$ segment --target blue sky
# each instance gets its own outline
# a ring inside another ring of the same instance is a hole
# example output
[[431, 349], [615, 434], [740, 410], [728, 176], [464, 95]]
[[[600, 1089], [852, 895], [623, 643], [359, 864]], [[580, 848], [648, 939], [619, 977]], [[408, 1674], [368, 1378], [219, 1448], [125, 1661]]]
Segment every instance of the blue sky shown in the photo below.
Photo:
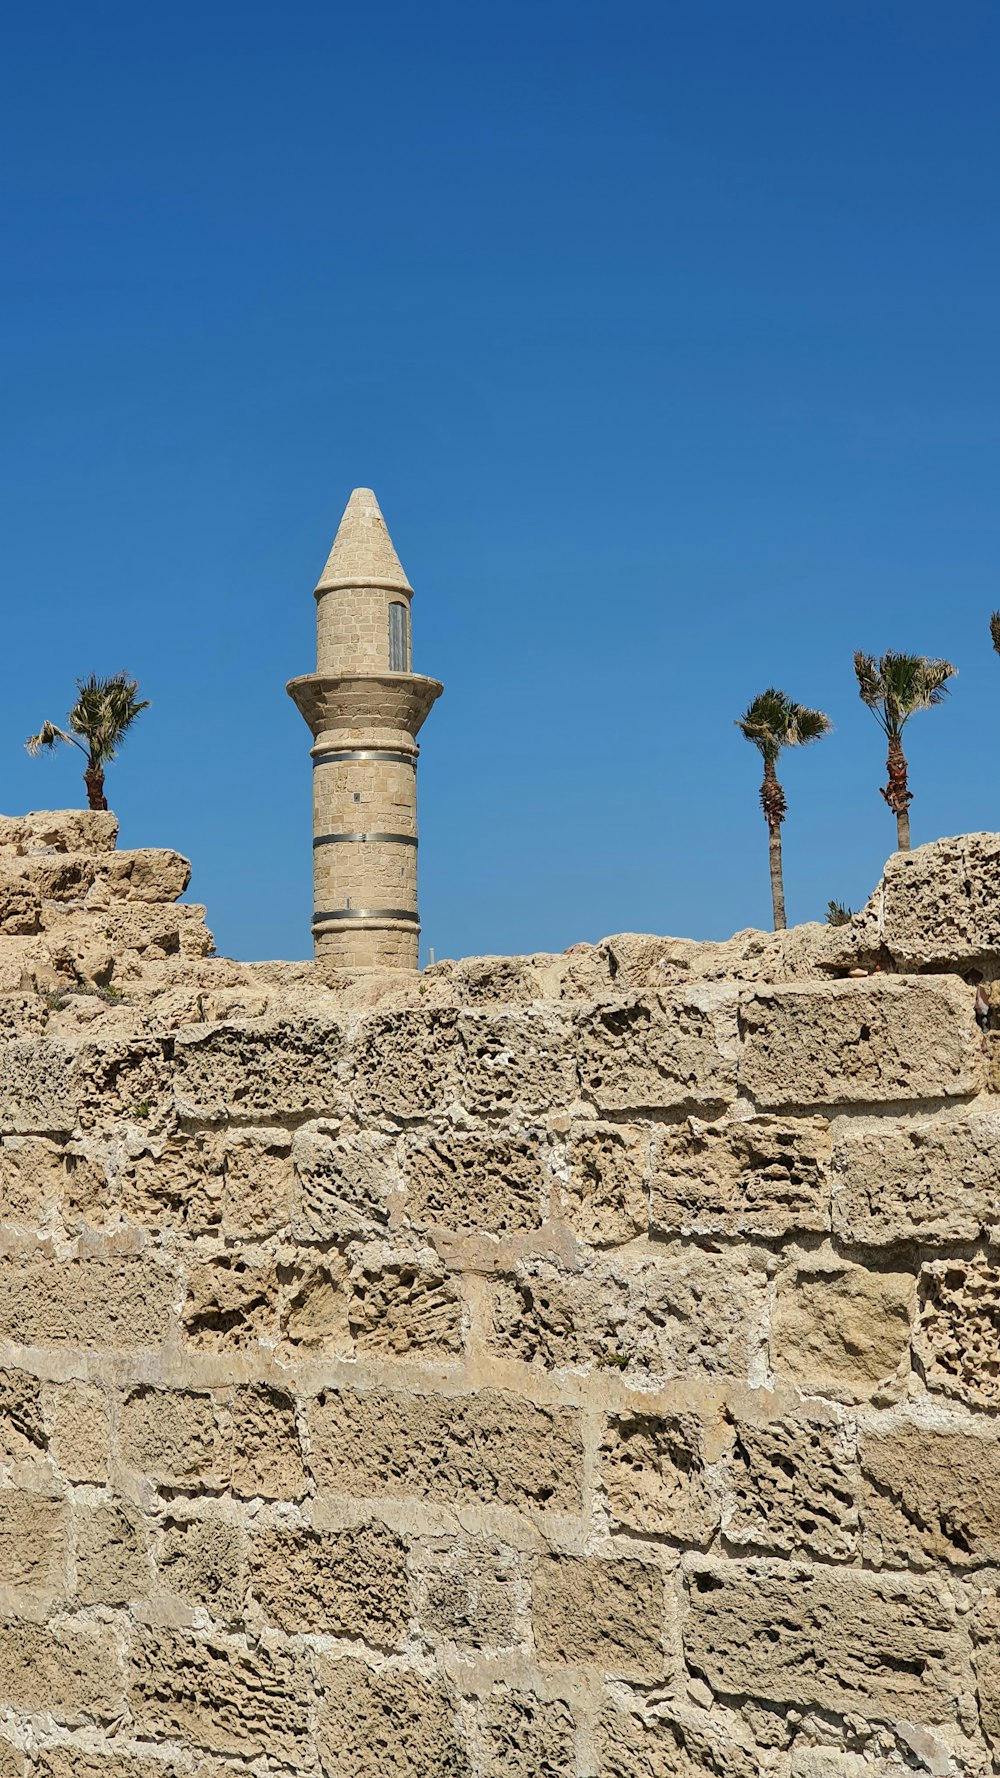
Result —
[[852, 651], [893, 647], [947, 656], [961, 668], [950, 703], [910, 724], [913, 841], [1000, 823], [994, 708], [1000, 677], [986, 622], [1000, 599], [1000, 207], [1000, 10], [989, 0], [747, 0], [412, 5], [42, 3], [7, 14], [0, 95], [3, 351], [2, 463], [7, 693], [0, 711], [0, 808], [64, 806], [82, 794], [75, 755], [31, 762], [21, 742], [44, 716], [62, 717], [78, 674], [129, 669], [153, 702], [108, 781], [126, 845], [173, 845], [188, 854], [221, 951], [246, 957], [308, 955], [311, 895], [309, 734], [282, 687], [314, 664], [314, 585], [351, 487], [373, 486], [414, 587], [414, 665], [447, 685], [421, 737], [422, 938], [439, 956], [554, 948], [624, 929], [716, 936], [769, 920], [766, 832], [757, 803], [758, 761], [732, 719], [769, 682], [832, 715], [834, 736], [785, 759], [788, 918], [820, 917], [830, 896], [859, 905], [893, 843], [879, 730], [855, 694]]

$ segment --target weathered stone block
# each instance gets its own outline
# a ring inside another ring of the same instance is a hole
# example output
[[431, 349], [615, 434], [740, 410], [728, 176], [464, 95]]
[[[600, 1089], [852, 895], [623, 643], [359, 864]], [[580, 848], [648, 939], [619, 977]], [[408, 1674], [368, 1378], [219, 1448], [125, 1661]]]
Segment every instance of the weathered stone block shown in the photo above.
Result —
[[865, 1560], [879, 1566], [896, 1567], [948, 1564], [961, 1567], [1000, 1562], [1000, 1438], [992, 1427], [981, 1434], [940, 1432], [909, 1424], [881, 1434], [869, 1433], [862, 1439], [860, 1452], [864, 1486], [863, 1512]]
[[414, 1569], [416, 1615], [423, 1632], [470, 1648], [508, 1648], [518, 1637], [518, 1606], [523, 1585], [517, 1552], [499, 1542], [442, 1537], [432, 1541], [421, 1540], [410, 1552]]
[[813, 1389], [827, 1385], [856, 1396], [870, 1393], [875, 1385], [894, 1374], [908, 1353], [915, 1302], [915, 1279], [906, 1272], [874, 1271], [829, 1257], [790, 1266], [779, 1275], [772, 1321], [774, 1360], [777, 1371]]
[[708, 987], [679, 992], [633, 996], [583, 1009], [573, 1016], [573, 1043], [578, 1063], [581, 1090], [602, 1111], [695, 1107], [726, 1103], [735, 1096], [738, 1043], [736, 1019], [737, 990], [726, 987]]
[[402, 1169], [406, 1192], [406, 1218], [415, 1228], [439, 1228], [502, 1235], [539, 1226], [552, 1180], [544, 1165], [542, 1148], [537, 1136], [530, 1133], [522, 1136], [462, 1135], [446, 1132], [407, 1140]]
[[955, 1720], [958, 1697], [967, 1687], [963, 1642], [951, 1610], [934, 1588], [907, 1576], [882, 1577], [853, 1569], [791, 1565], [774, 1561], [722, 1562], [705, 1558], [690, 1567], [689, 1606], [683, 1634], [686, 1660], [720, 1698], [750, 1697], [782, 1704], [861, 1714], [871, 1720], [905, 1718], [926, 1724]]
[[248, 1651], [238, 1643], [139, 1626], [132, 1637], [128, 1674], [129, 1700], [135, 1722], [142, 1735], [176, 1738], [213, 1752], [238, 1754], [250, 1758], [264, 1756], [295, 1768], [308, 1758], [311, 1688], [308, 1658], [258, 1644]]
[[582, 1448], [579, 1415], [568, 1409], [546, 1410], [493, 1389], [456, 1397], [410, 1395], [385, 1391], [325, 1391], [318, 1395], [308, 1411], [312, 1430], [312, 1466], [319, 1488], [351, 1496], [384, 1494], [389, 1498], [411, 1497], [446, 1502], [470, 1498], [533, 1509], [544, 1506], [580, 1511], [582, 1482]]
[[882, 883], [865, 914], [877, 920], [878, 940], [892, 955], [897, 970], [919, 971], [925, 967], [973, 963], [984, 958], [992, 959], [1000, 949], [1000, 913], [995, 890], [1000, 870], [1000, 835], [988, 833], [974, 833], [936, 841], [907, 852], [898, 852], [887, 858]]
[[916, 1240], [969, 1241], [1000, 1222], [1000, 1188], [996, 1159], [1000, 1141], [1000, 1114], [974, 1113], [966, 1116], [923, 1119], [912, 1123], [882, 1122], [839, 1134], [834, 1148], [834, 1230], [843, 1240], [865, 1244], [884, 1244]]
[[188, 1604], [204, 1608], [216, 1620], [233, 1620], [242, 1616], [246, 1578], [246, 1537], [239, 1527], [215, 1516], [170, 1518], [165, 1521], [156, 1560], [161, 1586]]
[[626, 1125], [586, 1124], [572, 1132], [567, 1145], [566, 1177], [559, 1190], [560, 1210], [582, 1241], [601, 1248], [625, 1243], [646, 1232], [648, 1220], [647, 1192], [649, 1137], [647, 1130]]
[[36, 1346], [72, 1345], [133, 1350], [158, 1346], [166, 1335], [176, 1286], [171, 1274], [154, 1262], [138, 1258], [66, 1260], [0, 1258], [0, 1339]]
[[530, 1693], [499, 1689], [480, 1706], [479, 1722], [483, 1748], [482, 1778], [573, 1778], [577, 1770], [575, 1759], [575, 1721], [569, 1708], [560, 1701], [546, 1702]]
[[293, 1204], [293, 1183], [290, 1140], [280, 1133], [249, 1132], [227, 1142], [223, 1152], [222, 1175], [222, 1224], [224, 1232], [231, 1237], [260, 1236], [278, 1231], [290, 1222]]
[[70, 1134], [76, 1122], [78, 1105], [78, 1085], [74, 1070], [75, 1052], [69, 1044], [50, 1039], [16, 1038], [0, 1047], [0, 1130], [4, 1134]]
[[650, 1196], [650, 1224], [654, 1233], [725, 1233], [777, 1238], [794, 1231], [824, 1230], [829, 1220], [829, 1124], [822, 1118], [778, 1118], [765, 1116], [738, 1122], [707, 1123], [694, 1118], [663, 1129], [655, 1146]]
[[97, 1506], [76, 1508], [76, 1602], [82, 1605], [123, 1605], [148, 1595], [152, 1579], [144, 1518], [135, 1508], [125, 1503], [108, 1502]]
[[984, 1060], [969, 989], [954, 977], [901, 978], [888, 976], [861, 981], [841, 980], [824, 985], [792, 984], [745, 994], [740, 1004], [744, 1043], [740, 1074], [741, 1088], [763, 1108], [898, 1101], [975, 1094], [984, 1082]]
[[58, 853], [113, 852], [117, 841], [118, 821], [113, 812], [70, 810], [34, 811], [22, 816], [0, 818], [0, 851], [22, 856], [34, 852], [53, 850]]
[[43, 1219], [45, 1202], [58, 1197], [63, 1179], [63, 1150], [52, 1143], [36, 1138], [9, 1137], [0, 1144], [0, 1220], [34, 1228]]
[[734, 1736], [730, 1725], [703, 1714], [674, 1707], [645, 1716], [611, 1706], [604, 1714], [600, 1722], [601, 1778], [703, 1778], [706, 1773], [715, 1778], [760, 1778], [760, 1758], [748, 1740]]
[[114, 1638], [106, 1628], [95, 1624], [55, 1630], [42, 1623], [8, 1620], [0, 1624], [0, 1693], [6, 1705], [17, 1710], [50, 1713], [56, 1720], [71, 1723], [86, 1718], [108, 1719], [120, 1715], [123, 1707], [122, 1673]]
[[[0, 1741], [0, 1778], [27, 1778], [26, 1755], [6, 1741]], [[74, 1778], [67, 1768], [65, 1778]], [[81, 1774], [81, 1778], [86, 1778], [86, 1774]]]
[[320, 1533], [303, 1526], [276, 1529], [252, 1538], [249, 1548], [249, 1573], [252, 1592], [266, 1621], [289, 1633], [314, 1632], [364, 1640], [367, 1644], [391, 1649], [405, 1637], [410, 1615], [404, 1541], [384, 1526], [373, 1524]]
[[720, 1507], [711, 1490], [706, 1470], [707, 1428], [694, 1414], [662, 1415], [637, 1411], [610, 1416], [600, 1450], [600, 1471], [614, 1527], [703, 1546], [710, 1540], [719, 1525]]
[[342, 1045], [341, 1027], [301, 1017], [267, 1023], [219, 1026], [206, 1032], [189, 1029], [177, 1033], [174, 1084], [178, 1112], [182, 1117], [210, 1122], [263, 1122], [305, 1114], [329, 1115], [337, 1113], [342, 1095], [336, 1080]]
[[983, 1730], [995, 1749], [1000, 1745], [1000, 1597], [993, 1593], [984, 1598], [973, 1620], [973, 1635], [975, 1647], [975, 1669], [978, 1688], [980, 1715]]
[[858, 1548], [858, 1478], [854, 1433], [830, 1410], [819, 1405], [772, 1421], [735, 1420], [728, 1466], [730, 1505], [723, 1520], [726, 1541], [795, 1556], [811, 1555], [829, 1561], [851, 1561]]
[[8, 1369], [0, 1372], [0, 1456], [17, 1459], [36, 1457], [47, 1450], [49, 1441], [42, 1407], [42, 1389], [38, 1379], [24, 1371]]
[[495, 1288], [491, 1346], [497, 1353], [553, 1368], [594, 1364], [636, 1373], [643, 1370], [668, 1378], [691, 1371], [747, 1379], [750, 1357], [764, 1315], [765, 1281], [762, 1270], [737, 1270], [722, 1257], [691, 1251], [678, 1258], [640, 1265], [627, 1273], [592, 1269], [584, 1274], [569, 1272], [543, 1259], [524, 1260], [512, 1274], [501, 1276]]
[[540, 1558], [533, 1582], [533, 1621], [535, 1644], [541, 1661], [597, 1666], [609, 1674], [632, 1679], [656, 1679], [664, 1676], [666, 1660], [664, 1652], [665, 1591], [663, 1570], [641, 1561], [562, 1556]]
[[463, 1345], [463, 1302], [457, 1286], [443, 1271], [404, 1262], [382, 1266], [359, 1265], [352, 1274], [348, 1315], [350, 1332], [359, 1351], [401, 1356], [412, 1353], [449, 1355], [460, 1352]]
[[27, 1590], [50, 1599], [64, 1592], [68, 1528], [68, 1513], [64, 1502], [46, 1496], [15, 1490], [0, 1491], [0, 1586]]
[[981, 1255], [966, 1259], [944, 1259], [926, 1264], [920, 1272], [918, 1328], [914, 1344], [915, 1355], [929, 1388], [963, 1400], [973, 1406], [995, 1409], [1000, 1401], [1000, 1278], [994, 1258]]
[[119, 1447], [122, 1462], [133, 1470], [170, 1489], [218, 1488], [225, 1485], [229, 1472], [229, 1454], [218, 1400], [209, 1393], [141, 1387], [124, 1396], [119, 1415]]
[[280, 1319], [282, 1338], [292, 1349], [302, 1348], [311, 1353], [329, 1355], [348, 1354], [351, 1349], [351, 1332], [349, 1324], [349, 1308], [352, 1301], [352, 1289], [347, 1261], [334, 1250], [326, 1261], [296, 1272], [282, 1306]]
[[200, 1132], [192, 1136], [174, 1132], [151, 1150], [130, 1156], [121, 1170], [121, 1198], [124, 1217], [148, 1229], [183, 1228], [191, 1232], [218, 1229], [222, 1220], [224, 1150], [222, 1134]]
[[387, 1119], [407, 1120], [444, 1111], [458, 1099], [462, 1045], [459, 1029], [459, 1014], [453, 1009], [444, 1008], [425, 1011], [409, 1010], [373, 1015], [360, 1022], [348, 1052], [349, 1089], [362, 1123]]
[[388, 1221], [388, 1200], [396, 1181], [395, 1146], [392, 1138], [347, 1128], [335, 1136], [309, 1129], [296, 1133], [293, 1145], [295, 1192], [292, 1232], [301, 1241], [337, 1241], [359, 1236], [370, 1236], [384, 1228]]
[[322, 1700], [316, 1739], [326, 1778], [385, 1778], [389, 1772], [396, 1778], [473, 1778], [457, 1729], [454, 1706], [443, 1686], [408, 1671], [383, 1667], [376, 1672], [359, 1660], [340, 1660], [321, 1663]]
[[[36, 1750], [29, 1778], [188, 1778], [189, 1769], [178, 1764], [140, 1755], [91, 1753], [82, 1751], [77, 1745]], [[203, 1778], [200, 1769], [197, 1778]]]
[[562, 1013], [547, 1009], [543, 1012], [471, 1013], [461, 1015], [459, 1028], [463, 1046], [461, 1061], [461, 1098], [466, 1109], [475, 1115], [488, 1116], [516, 1113], [519, 1118], [572, 1101], [576, 1092], [576, 1070]]
[[209, 1351], [223, 1351], [252, 1347], [277, 1336], [277, 1276], [273, 1263], [250, 1264], [237, 1252], [223, 1254], [193, 1268], [189, 1276], [187, 1294], [182, 1317], [183, 1333], [194, 1348]]
[[168, 1128], [173, 1118], [171, 1070], [166, 1041], [154, 1039], [132, 1039], [81, 1045], [74, 1068], [74, 1087], [79, 1125], [85, 1132], [110, 1132], [123, 1123], [135, 1124], [150, 1134]]
[[306, 1491], [307, 1482], [293, 1396], [267, 1385], [248, 1385], [235, 1390], [231, 1407], [232, 1443], [232, 1490], [245, 1498], [298, 1499]]

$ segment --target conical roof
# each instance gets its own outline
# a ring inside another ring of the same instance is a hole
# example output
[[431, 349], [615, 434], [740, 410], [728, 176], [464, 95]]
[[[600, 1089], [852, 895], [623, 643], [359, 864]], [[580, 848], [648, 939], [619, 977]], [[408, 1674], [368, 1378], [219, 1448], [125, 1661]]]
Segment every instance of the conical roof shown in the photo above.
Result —
[[317, 593], [336, 587], [376, 585], [411, 593], [412, 589], [393, 546], [375, 495], [370, 489], [355, 489], [350, 496], [323, 572], [316, 588]]

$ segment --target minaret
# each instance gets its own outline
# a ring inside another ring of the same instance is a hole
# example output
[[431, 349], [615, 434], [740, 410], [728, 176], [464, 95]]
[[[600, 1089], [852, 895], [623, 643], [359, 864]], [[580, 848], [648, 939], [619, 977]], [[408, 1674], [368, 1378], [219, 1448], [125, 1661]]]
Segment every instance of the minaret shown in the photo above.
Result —
[[411, 671], [410, 604], [413, 595], [372, 490], [357, 489], [351, 494], [317, 589], [317, 672], [291, 681], [287, 688], [313, 733], [314, 946], [317, 959], [346, 968], [417, 968], [419, 928], [417, 905], [416, 735], [443, 686]]

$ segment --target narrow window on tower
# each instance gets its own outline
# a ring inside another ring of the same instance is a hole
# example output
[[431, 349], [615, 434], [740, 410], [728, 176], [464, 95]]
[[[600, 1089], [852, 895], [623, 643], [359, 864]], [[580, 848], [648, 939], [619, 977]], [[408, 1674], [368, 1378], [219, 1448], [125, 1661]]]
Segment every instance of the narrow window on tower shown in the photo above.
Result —
[[400, 602], [394, 602], [389, 605], [389, 670], [393, 672], [409, 672], [409, 616], [408, 607]]

